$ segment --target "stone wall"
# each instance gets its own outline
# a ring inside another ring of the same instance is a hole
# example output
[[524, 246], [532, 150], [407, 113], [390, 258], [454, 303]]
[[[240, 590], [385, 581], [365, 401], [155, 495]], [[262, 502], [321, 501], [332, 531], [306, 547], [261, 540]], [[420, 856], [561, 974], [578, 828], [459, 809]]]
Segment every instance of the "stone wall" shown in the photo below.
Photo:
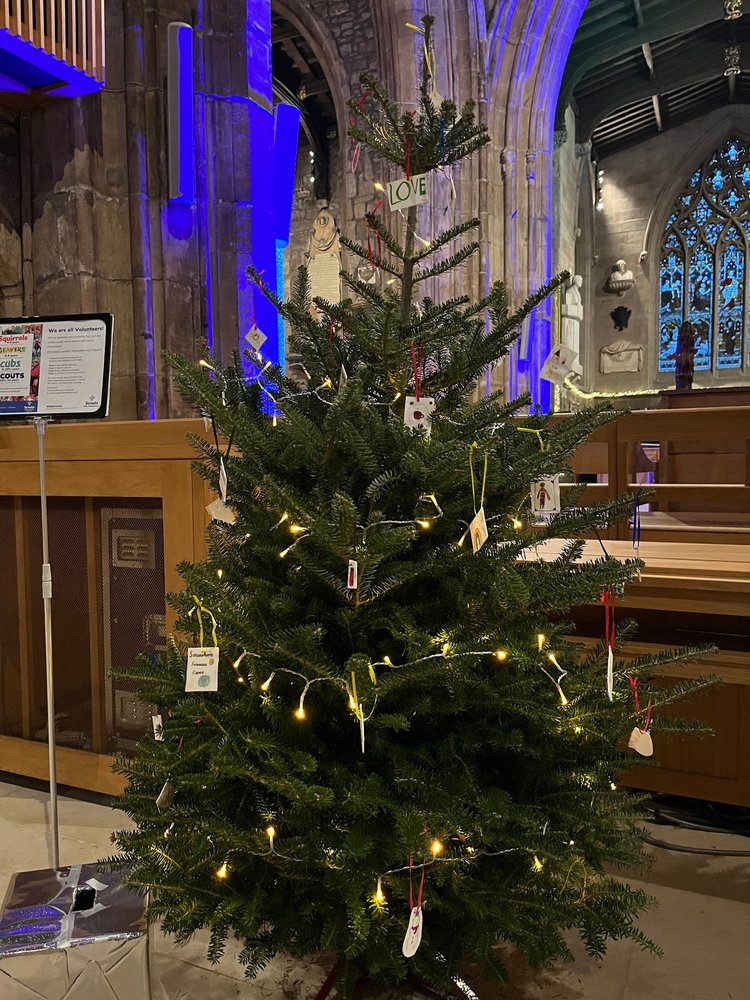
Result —
[[[676, 196], [708, 154], [739, 127], [741, 135], [747, 131], [731, 108], [727, 107], [680, 127], [668, 131], [603, 160], [600, 165], [604, 169], [603, 210], [595, 213], [594, 235], [581, 250], [591, 261], [591, 304], [585, 322], [585, 334], [592, 347], [587, 382], [597, 391], [635, 391], [642, 388], [672, 386], [672, 374], [658, 374], [658, 327], [659, 247], [664, 224]], [[644, 347], [644, 369], [641, 373], [604, 375], [599, 372], [599, 352], [607, 343], [626, 338]], [[635, 287], [622, 297], [604, 290], [612, 268], [617, 259], [624, 259], [635, 277]], [[621, 304], [632, 311], [628, 328], [622, 332], [616, 330], [610, 313]], [[698, 375], [696, 385], [705, 382], [707, 377]]]

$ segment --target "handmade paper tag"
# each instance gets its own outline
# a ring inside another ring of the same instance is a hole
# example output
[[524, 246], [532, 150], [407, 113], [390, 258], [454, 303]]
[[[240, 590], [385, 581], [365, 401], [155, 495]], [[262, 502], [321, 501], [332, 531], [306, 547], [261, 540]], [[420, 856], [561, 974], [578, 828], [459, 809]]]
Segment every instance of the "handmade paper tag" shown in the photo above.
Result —
[[339, 386], [339, 391], [344, 389], [348, 381], [348, 375], [345, 367], [342, 363], [340, 371]]
[[471, 522], [469, 529], [471, 537], [472, 547], [474, 554], [478, 553], [488, 538], [488, 530], [484, 508], [482, 507]]
[[427, 174], [419, 174], [408, 179], [404, 178], [388, 183], [387, 187], [389, 206], [392, 211], [422, 204], [428, 202], [427, 179]]
[[426, 432], [428, 438], [431, 433], [432, 418], [435, 407], [435, 400], [431, 397], [422, 397], [418, 400], [413, 396], [406, 396], [405, 403], [404, 422], [407, 427], [420, 428]]
[[423, 912], [421, 906], [417, 906], [412, 909], [410, 916], [409, 922], [403, 943], [402, 950], [403, 955], [408, 958], [413, 957], [420, 945], [422, 937], [423, 923]]
[[353, 559], [348, 562], [347, 589], [356, 590], [358, 586], [358, 562]]
[[608, 646], [607, 675], [607, 693], [609, 701], [613, 702], [614, 680], [613, 674], [614, 656], [612, 646]]
[[560, 486], [559, 476], [554, 476], [533, 482], [531, 488], [531, 494], [532, 510], [535, 515], [560, 513], [561, 509]]
[[260, 353], [261, 348], [268, 339], [266, 335], [258, 328], [256, 324], [253, 324], [247, 334], [245, 335], [245, 339], [257, 353]]
[[218, 685], [219, 647], [195, 647], [188, 649], [187, 662], [187, 670], [185, 692], [197, 692], [218, 691]]
[[221, 499], [218, 498], [205, 508], [207, 512], [213, 520], [232, 525], [236, 524], [236, 516], [233, 510]]
[[223, 503], [226, 503], [227, 497], [228, 480], [223, 457], [220, 458], [219, 477], [219, 489], [220, 497]]
[[647, 757], [653, 756], [654, 750], [652, 738], [650, 732], [642, 730], [635, 726], [631, 734], [627, 745], [642, 756]]
[[161, 714], [156, 714], [151, 717], [154, 735], [156, 741], [164, 741], [163, 730], [163, 723]]
[[576, 352], [561, 344], [550, 353], [540, 373], [540, 377], [559, 385], [563, 384], [566, 378], [570, 374], [573, 364], [578, 356]]
[[168, 808], [174, 799], [175, 791], [174, 787], [168, 779], [165, 783], [155, 801], [158, 809], [161, 811]]

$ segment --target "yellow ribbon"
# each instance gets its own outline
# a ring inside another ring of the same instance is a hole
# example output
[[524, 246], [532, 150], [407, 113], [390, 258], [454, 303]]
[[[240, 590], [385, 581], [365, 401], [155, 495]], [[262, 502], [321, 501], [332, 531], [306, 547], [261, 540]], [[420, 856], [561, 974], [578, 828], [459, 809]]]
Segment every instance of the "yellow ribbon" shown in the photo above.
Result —
[[539, 442], [541, 451], [543, 452], [547, 450], [547, 447], [545, 443], [542, 435], [542, 431], [532, 428], [527, 428], [523, 427], [521, 428], [517, 428], [519, 432], [536, 434]]
[[204, 629], [202, 613], [204, 612], [210, 617], [212, 624], [212, 641], [214, 647], [218, 647], [217, 630], [217, 623], [213, 614], [203, 603], [199, 597], [193, 594], [193, 599], [195, 603], [196, 607], [199, 625], [199, 642], [200, 648], [204, 648]]
[[481, 496], [479, 508], [477, 507], [476, 498], [476, 486], [473, 462], [473, 452], [478, 447], [478, 443], [474, 442], [470, 447], [469, 456], [473, 499], [475, 514], [477, 514], [484, 505], [485, 492], [488, 469], [488, 455], [485, 453]]
[[[439, 96], [437, 88], [435, 76], [436, 68], [436, 63], [434, 51], [434, 46], [430, 52], [425, 38], [424, 47], [424, 56], [429, 75], [432, 81], [432, 92], [434, 96]], [[423, 35], [426, 34], [424, 28], [406, 21], [406, 27]]]

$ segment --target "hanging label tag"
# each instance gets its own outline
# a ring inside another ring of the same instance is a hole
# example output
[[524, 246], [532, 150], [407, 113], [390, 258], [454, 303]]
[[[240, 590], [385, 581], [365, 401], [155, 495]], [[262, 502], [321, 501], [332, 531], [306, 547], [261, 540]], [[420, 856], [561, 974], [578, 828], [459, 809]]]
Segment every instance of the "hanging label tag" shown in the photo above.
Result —
[[387, 190], [390, 209], [393, 211], [423, 204], [428, 201], [427, 180], [427, 174], [420, 174], [408, 178], [403, 178], [388, 183]]
[[412, 909], [410, 916], [409, 922], [403, 943], [402, 950], [403, 955], [408, 958], [413, 957], [421, 944], [423, 925], [423, 915], [421, 906], [417, 906]]
[[223, 457], [220, 458], [219, 477], [219, 489], [220, 497], [223, 503], [226, 503], [227, 497], [227, 492], [228, 480]]
[[174, 799], [175, 791], [174, 787], [170, 781], [166, 781], [155, 801], [158, 809], [162, 811], [168, 808]]
[[218, 498], [206, 507], [206, 511], [213, 520], [228, 524], [230, 526], [235, 524], [237, 519], [233, 510], [223, 501]]
[[422, 429], [425, 431], [427, 437], [431, 436], [431, 429], [433, 413], [435, 408], [435, 400], [431, 397], [422, 397], [418, 400], [413, 396], [407, 396], [405, 400], [404, 422], [407, 427]]
[[249, 343], [256, 353], [260, 353], [261, 348], [268, 339], [266, 335], [258, 328], [256, 324], [253, 324], [248, 332], [245, 336], [245, 340]]
[[348, 564], [347, 585], [347, 589], [354, 590], [358, 589], [358, 561], [351, 559]]
[[654, 753], [653, 741], [650, 732], [642, 730], [635, 726], [631, 734], [627, 745], [643, 757], [652, 757]]
[[609, 701], [613, 701], [614, 680], [613, 676], [614, 656], [612, 647], [608, 645], [607, 676], [607, 693]]
[[566, 378], [570, 374], [573, 364], [579, 355], [576, 352], [561, 344], [550, 353], [540, 373], [540, 377], [558, 385], [562, 386]]
[[341, 366], [339, 384], [339, 391], [344, 389], [348, 381], [348, 375], [345, 366], [342, 364]]
[[484, 508], [482, 507], [472, 521], [469, 528], [472, 545], [472, 549], [474, 554], [478, 553], [487, 540], [489, 536]]
[[161, 714], [156, 714], [152, 716], [152, 723], [155, 740], [160, 742], [164, 740], [163, 731], [162, 727], [163, 723]]
[[363, 710], [360, 704], [359, 717], [359, 722], [361, 742], [361, 751], [363, 755], [365, 752], [365, 723]]
[[188, 649], [187, 662], [187, 670], [185, 692], [209, 692], [218, 690], [219, 647], [196, 647]]
[[212, 422], [210, 417], [206, 416], [203, 417], [204, 423], [204, 427], [206, 434], [211, 434], [213, 430]]
[[532, 510], [535, 515], [560, 513], [561, 509], [560, 481], [558, 475], [533, 482], [531, 488], [531, 494]]

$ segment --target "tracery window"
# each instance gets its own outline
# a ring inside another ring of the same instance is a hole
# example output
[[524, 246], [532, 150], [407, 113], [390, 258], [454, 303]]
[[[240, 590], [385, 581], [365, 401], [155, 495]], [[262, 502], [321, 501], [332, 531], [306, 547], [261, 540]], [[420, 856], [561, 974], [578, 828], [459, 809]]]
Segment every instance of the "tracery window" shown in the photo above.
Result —
[[660, 269], [659, 346], [659, 372], [674, 372], [677, 335], [681, 323], [689, 319], [699, 329], [694, 369], [717, 372], [750, 366], [748, 335], [748, 239], [750, 235], [750, 151], [745, 143], [732, 137], [694, 174], [677, 200], [665, 226]]

